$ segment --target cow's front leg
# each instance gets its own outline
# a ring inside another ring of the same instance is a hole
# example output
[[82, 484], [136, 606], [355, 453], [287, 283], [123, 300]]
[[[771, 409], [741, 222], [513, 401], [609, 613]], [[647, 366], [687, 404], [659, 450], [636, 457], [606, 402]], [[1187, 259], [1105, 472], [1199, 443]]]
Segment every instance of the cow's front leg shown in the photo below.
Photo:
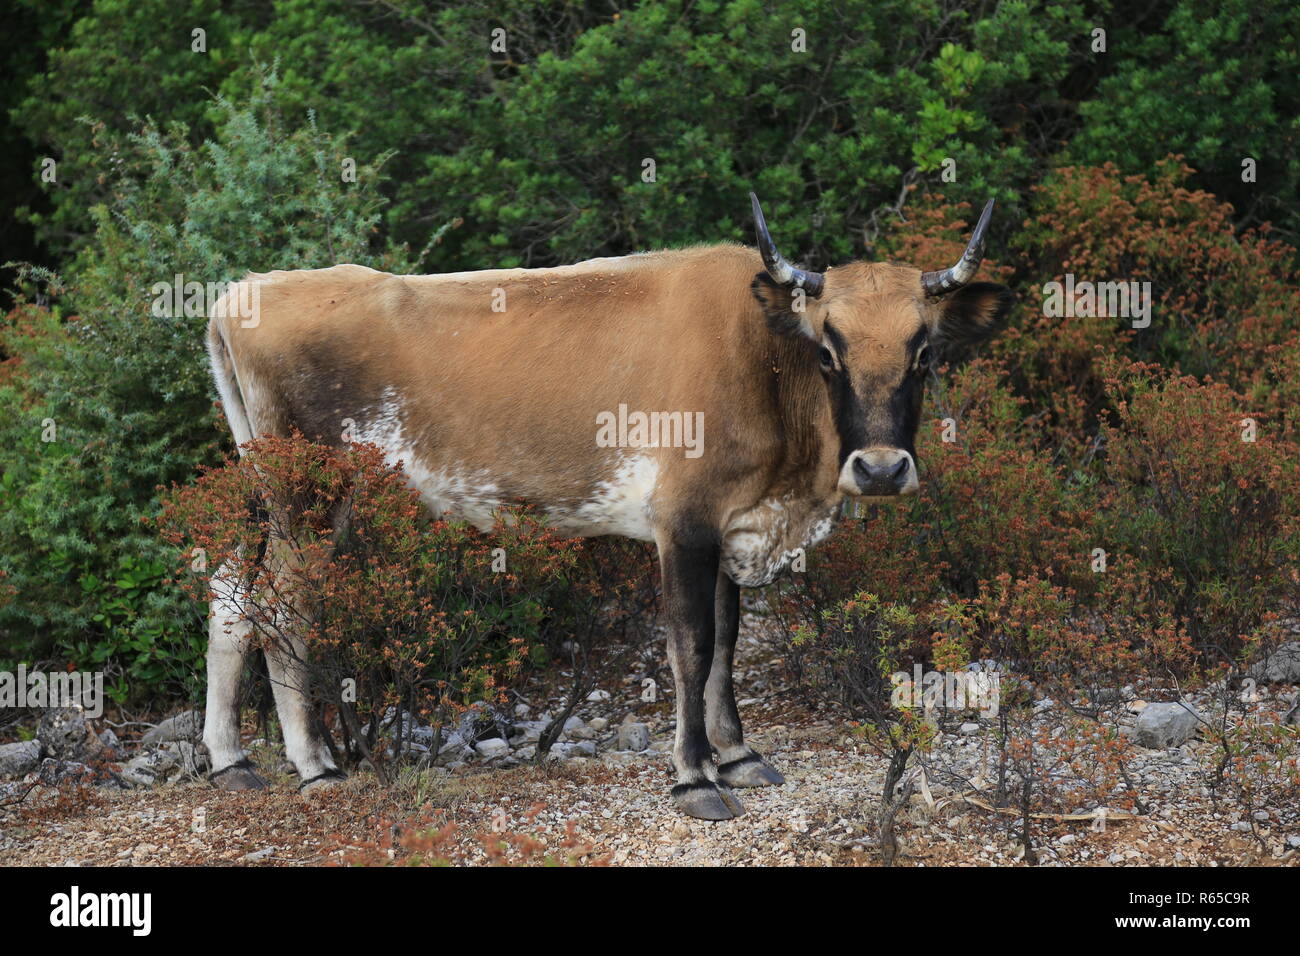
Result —
[[720, 568], [716, 581], [715, 637], [712, 661], [705, 694], [708, 740], [718, 754], [718, 779], [730, 787], [754, 787], [784, 784], [784, 778], [759, 754], [744, 743], [742, 727], [735, 700], [733, 676], [734, 651], [738, 635], [740, 610], [739, 586]]
[[704, 691], [712, 660], [714, 637], [714, 593], [718, 562], [717, 546], [686, 547], [675, 543], [660, 547], [665, 607], [669, 629], [668, 650], [676, 687], [676, 736], [673, 756], [679, 782], [671, 789], [674, 803], [680, 811], [698, 818], [712, 820], [729, 819], [745, 811], [727, 786], [717, 784], [705, 723]]

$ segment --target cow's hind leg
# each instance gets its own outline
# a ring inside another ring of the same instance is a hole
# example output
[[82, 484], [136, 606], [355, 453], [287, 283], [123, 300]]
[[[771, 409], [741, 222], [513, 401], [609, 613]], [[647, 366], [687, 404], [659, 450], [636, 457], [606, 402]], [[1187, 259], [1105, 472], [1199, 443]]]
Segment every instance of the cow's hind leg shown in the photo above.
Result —
[[335, 765], [332, 756], [313, 719], [308, 692], [309, 671], [304, 657], [306, 649], [302, 640], [295, 637], [280, 639], [267, 655], [267, 664], [285, 743], [286, 755], [298, 771], [300, 780], [299, 789], [305, 792], [347, 777]]
[[214, 786], [227, 790], [262, 789], [266, 785], [244, 753], [239, 738], [239, 684], [245, 659], [251, 647], [251, 625], [240, 618], [238, 583], [231, 565], [223, 565], [213, 577], [207, 656], [207, 700], [203, 737], [213, 771], [208, 777]]
[[718, 561], [716, 548], [661, 547], [661, 562], [669, 635], [669, 654], [676, 687], [676, 737], [673, 756], [679, 782], [672, 789], [674, 804], [685, 814], [708, 820], [729, 819], [745, 811], [728, 787], [717, 782], [705, 725], [704, 692], [713, 652], [714, 628], [713, 600]]
[[313, 717], [309, 694], [310, 676], [306, 645], [299, 632], [311, 629], [314, 619], [314, 610], [307, 599], [295, 593], [293, 583], [301, 569], [303, 559], [286, 542], [280, 541], [273, 545], [276, 563], [276, 588], [291, 610], [291, 617], [280, 622], [279, 633], [266, 655], [267, 665], [285, 744], [286, 755], [297, 770], [300, 780], [299, 789], [305, 792], [347, 777], [337, 767]]
[[734, 652], [739, 630], [739, 587], [720, 569], [716, 584], [715, 629], [714, 651], [705, 694], [708, 740], [718, 755], [718, 779], [730, 787], [754, 787], [784, 784], [784, 778], [761, 755], [745, 744], [734, 693], [733, 670]]

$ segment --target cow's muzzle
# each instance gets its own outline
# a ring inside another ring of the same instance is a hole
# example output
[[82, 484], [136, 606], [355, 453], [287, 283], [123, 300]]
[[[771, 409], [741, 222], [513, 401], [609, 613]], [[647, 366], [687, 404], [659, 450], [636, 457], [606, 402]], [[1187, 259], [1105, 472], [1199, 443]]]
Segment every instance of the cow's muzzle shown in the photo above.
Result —
[[919, 486], [914, 462], [910, 453], [901, 449], [887, 448], [874, 448], [853, 452], [843, 465], [839, 482], [839, 490], [847, 495], [870, 497], [889, 497], [915, 493]]

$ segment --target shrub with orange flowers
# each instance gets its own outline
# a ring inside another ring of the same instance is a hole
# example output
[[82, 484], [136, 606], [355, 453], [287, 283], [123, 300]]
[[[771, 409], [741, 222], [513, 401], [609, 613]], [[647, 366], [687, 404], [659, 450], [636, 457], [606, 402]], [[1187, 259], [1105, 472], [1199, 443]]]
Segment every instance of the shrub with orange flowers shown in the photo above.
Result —
[[1279, 636], [1276, 618], [1300, 599], [1294, 569], [1300, 549], [1300, 442], [1276, 418], [1259, 415], [1245, 397], [1220, 383], [1202, 382], [1155, 367], [1118, 360], [1105, 366], [1114, 412], [1106, 417], [1106, 469], [1117, 496], [1103, 516], [1101, 534], [1143, 569], [1150, 590], [1185, 627], [1205, 667], [1215, 670], [1250, 653], [1262, 638]]
[[584, 543], [561, 537], [525, 509], [506, 509], [489, 535], [463, 524], [429, 517], [400, 470], [385, 463], [380, 449], [359, 443], [335, 449], [295, 438], [261, 438], [247, 445], [242, 458], [207, 472], [194, 484], [171, 493], [160, 520], [165, 538], [178, 548], [182, 561], [179, 579], [195, 599], [234, 602], [264, 647], [293, 634], [305, 640], [314, 696], [322, 709], [337, 710], [349, 756], [363, 756], [380, 768], [386, 756], [377, 744], [380, 731], [407, 712], [441, 729], [472, 701], [500, 701], [507, 683], [517, 679], [530, 654], [595, 625], [591, 618], [604, 614], [610, 594], [597, 590], [591, 562], [580, 561]]
[[[1277, 349], [1294, 342], [1295, 250], [1269, 236], [1267, 227], [1242, 231], [1233, 226], [1231, 207], [1205, 192], [1184, 185], [1193, 172], [1176, 155], [1159, 164], [1159, 172], [1151, 178], [1122, 174], [1112, 165], [1061, 168], [1036, 188], [1032, 214], [1014, 240], [1019, 253], [1017, 272], [1022, 294], [1021, 324], [996, 346], [1035, 411], [1049, 411], [1056, 439], [1083, 448], [1107, 402], [1104, 372], [1097, 361], [1115, 355], [1162, 365], [1199, 378], [1208, 375], [1263, 403], [1280, 381], [1273, 359]], [[1151, 282], [1150, 326], [1136, 330], [1130, 317], [1100, 314], [1057, 317], [1043, 314], [1044, 284], [1071, 274], [1078, 280]]]

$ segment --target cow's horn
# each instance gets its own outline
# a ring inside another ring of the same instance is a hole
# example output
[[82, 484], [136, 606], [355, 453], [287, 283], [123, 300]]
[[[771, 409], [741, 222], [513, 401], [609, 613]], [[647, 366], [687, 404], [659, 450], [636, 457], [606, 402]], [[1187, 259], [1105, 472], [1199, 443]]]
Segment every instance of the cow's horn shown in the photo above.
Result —
[[972, 279], [980, 266], [985, 250], [986, 232], [995, 200], [990, 198], [985, 206], [965, 251], [956, 265], [946, 270], [931, 272], [924, 272], [921, 277], [921, 282], [926, 295], [931, 297], [944, 295], [961, 287]]
[[772, 279], [780, 285], [788, 287], [802, 288], [808, 297], [817, 298], [822, 293], [824, 285], [824, 276], [820, 273], [802, 270], [790, 265], [777, 249], [769, 231], [757, 196], [751, 191], [751, 198], [758, 245], [766, 270]]

